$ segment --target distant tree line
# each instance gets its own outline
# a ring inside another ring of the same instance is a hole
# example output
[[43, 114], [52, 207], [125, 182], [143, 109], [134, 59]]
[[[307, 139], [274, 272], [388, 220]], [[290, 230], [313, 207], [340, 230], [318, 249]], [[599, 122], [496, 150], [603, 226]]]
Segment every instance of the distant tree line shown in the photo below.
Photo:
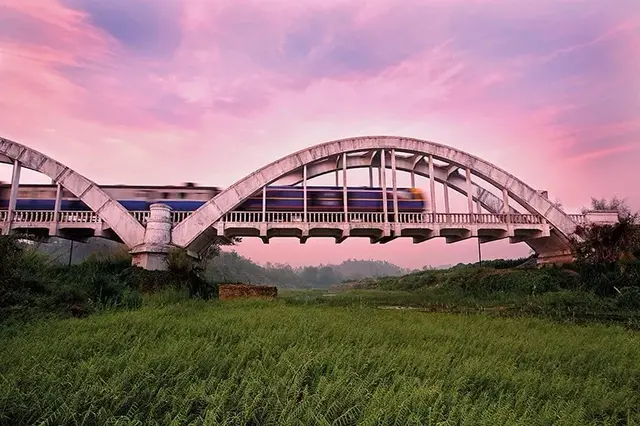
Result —
[[219, 256], [212, 258], [205, 269], [205, 276], [214, 282], [223, 283], [239, 282], [253, 284], [264, 284], [275, 285], [285, 288], [327, 288], [347, 281], [361, 279], [366, 277], [399, 276], [412, 271], [385, 261], [350, 259], [336, 265], [327, 265], [296, 267], [290, 265], [267, 263], [264, 267], [234, 252], [221, 252]]

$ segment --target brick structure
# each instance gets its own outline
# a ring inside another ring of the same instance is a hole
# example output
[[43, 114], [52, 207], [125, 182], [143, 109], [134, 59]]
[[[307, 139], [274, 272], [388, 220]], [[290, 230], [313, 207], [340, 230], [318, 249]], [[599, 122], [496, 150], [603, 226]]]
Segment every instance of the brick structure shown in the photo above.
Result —
[[239, 298], [250, 298], [273, 299], [277, 297], [277, 286], [250, 285], [246, 284], [221, 284], [219, 287], [219, 300], [227, 300]]

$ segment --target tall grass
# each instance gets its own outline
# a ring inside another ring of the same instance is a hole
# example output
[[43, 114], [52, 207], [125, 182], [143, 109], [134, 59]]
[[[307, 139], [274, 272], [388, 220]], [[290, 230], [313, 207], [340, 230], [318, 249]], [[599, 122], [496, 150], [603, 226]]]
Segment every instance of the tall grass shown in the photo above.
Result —
[[538, 319], [512, 319], [389, 311], [371, 308], [340, 308], [314, 305], [292, 306], [279, 302], [250, 301], [222, 302], [192, 300], [161, 306], [144, 306], [136, 311], [111, 311], [81, 319], [51, 320], [0, 330], [0, 424], [133, 424], [300, 425], [332, 424], [581, 425], [640, 424], [640, 335], [617, 327], [561, 325]]

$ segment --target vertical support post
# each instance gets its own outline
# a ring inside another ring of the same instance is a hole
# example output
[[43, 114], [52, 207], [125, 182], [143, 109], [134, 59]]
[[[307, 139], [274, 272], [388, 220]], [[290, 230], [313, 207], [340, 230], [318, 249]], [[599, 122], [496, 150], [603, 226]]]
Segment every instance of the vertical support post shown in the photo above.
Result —
[[466, 188], [468, 204], [468, 211], [470, 215], [471, 220], [473, 223], [473, 215], [474, 211], [473, 206], [473, 196], [472, 192], [471, 173], [470, 169], [467, 166], [466, 171]]
[[428, 158], [429, 166], [429, 170], [430, 190], [430, 194], [432, 209], [432, 214], [436, 214], [437, 211], [436, 206], [435, 183], [434, 170], [433, 156], [429, 154], [429, 160]]
[[381, 160], [380, 158], [381, 164], [380, 170], [381, 176], [382, 200], [383, 206], [383, 215], [384, 219], [383, 222], [387, 223], [388, 219], [387, 191], [386, 184], [386, 157], [384, 148], [381, 151]]
[[336, 168], [335, 175], [335, 186], [338, 187], [339, 185], [339, 172]]
[[482, 208], [481, 203], [479, 199], [476, 199], [476, 209], [477, 217], [476, 217], [478, 222], [482, 222], [481, 214], [482, 212]]
[[348, 209], [347, 186], [347, 154], [343, 152], [342, 159], [343, 182], [343, 204], [344, 222], [348, 222]]
[[503, 201], [503, 209], [502, 213], [506, 215], [506, 221], [507, 223], [511, 223], [511, 217], [509, 205], [509, 199], [508, 190], [505, 188], [502, 189]]
[[450, 208], [449, 199], [448, 184], [446, 181], [443, 183], [444, 201], [445, 213], [447, 216], [446, 221], [449, 222], [450, 218]]
[[58, 233], [60, 217], [61, 202], [62, 196], [62, 187], [58, 182], [56, 190], [56, 196], [54, 208], [54, 226], [55, 234], [53, 235], [57, 235]]
[[308, 203], [307, 182], [307, 164], [303, 165], [303, 213], [303, 220], [306, 224], [308, 221]]
[[415, 182], [415, 172], [412, 168], [411, 173], [411, 187], [414, 188], [416, 187]]
[[266, 222], [266, 184], [262, 189], [262, 222]]
[[369, 169], [369, 187], [372, 188], [373, 188], [373, 168], [370, 164]]
[[21, 172], [21, 163], [16, 160], [13, 165], [12, 179], [11, 184], [7, 218], [8, 224], [6, 227], [6, 233], [8, 234], [12, 227], [14, 212], [16, 209], [17, 202], [19, 190], [19, 184]]
[[382, 167], [381, 164], [378, 168], [378, 187], [382, 187]]
[[398, 203], [397, 184], [397, 179], [396, 162], [395, 149], [391, 149], [391, 158], [392, 180], [392, 190], [393, 202], [394, 216], [394, 220], [397, 224], [399, 221]]

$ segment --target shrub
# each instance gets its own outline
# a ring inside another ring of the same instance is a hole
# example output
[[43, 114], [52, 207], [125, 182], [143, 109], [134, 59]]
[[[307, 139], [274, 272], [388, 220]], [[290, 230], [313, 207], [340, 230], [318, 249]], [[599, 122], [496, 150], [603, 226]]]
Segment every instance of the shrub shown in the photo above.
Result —
[[22, 320], [51, 314], [62, 315], [84, 316], [103, 309], [120, 308], [134, 309], [142, 305], [142, 293], [152, 293], [172, 289], [178, 291], [188, 291], [189, 297], [198, 297], [206, 299], [217, 297], [217, 286], [209, 283], [201, 277], [202, 269], [199, 264], [180, 251], [174, 252], [171, 257], [169, 271], [147, 271], [140, 268], [131, 266], [131, 259], [128, 253], [110, 253], [103, 257], [91, 254], [80, 264], [69, 266], [54, 265], [43, 254], [26, 248], [17, 237], [0, 237], [0, 321], [18, 318]]

